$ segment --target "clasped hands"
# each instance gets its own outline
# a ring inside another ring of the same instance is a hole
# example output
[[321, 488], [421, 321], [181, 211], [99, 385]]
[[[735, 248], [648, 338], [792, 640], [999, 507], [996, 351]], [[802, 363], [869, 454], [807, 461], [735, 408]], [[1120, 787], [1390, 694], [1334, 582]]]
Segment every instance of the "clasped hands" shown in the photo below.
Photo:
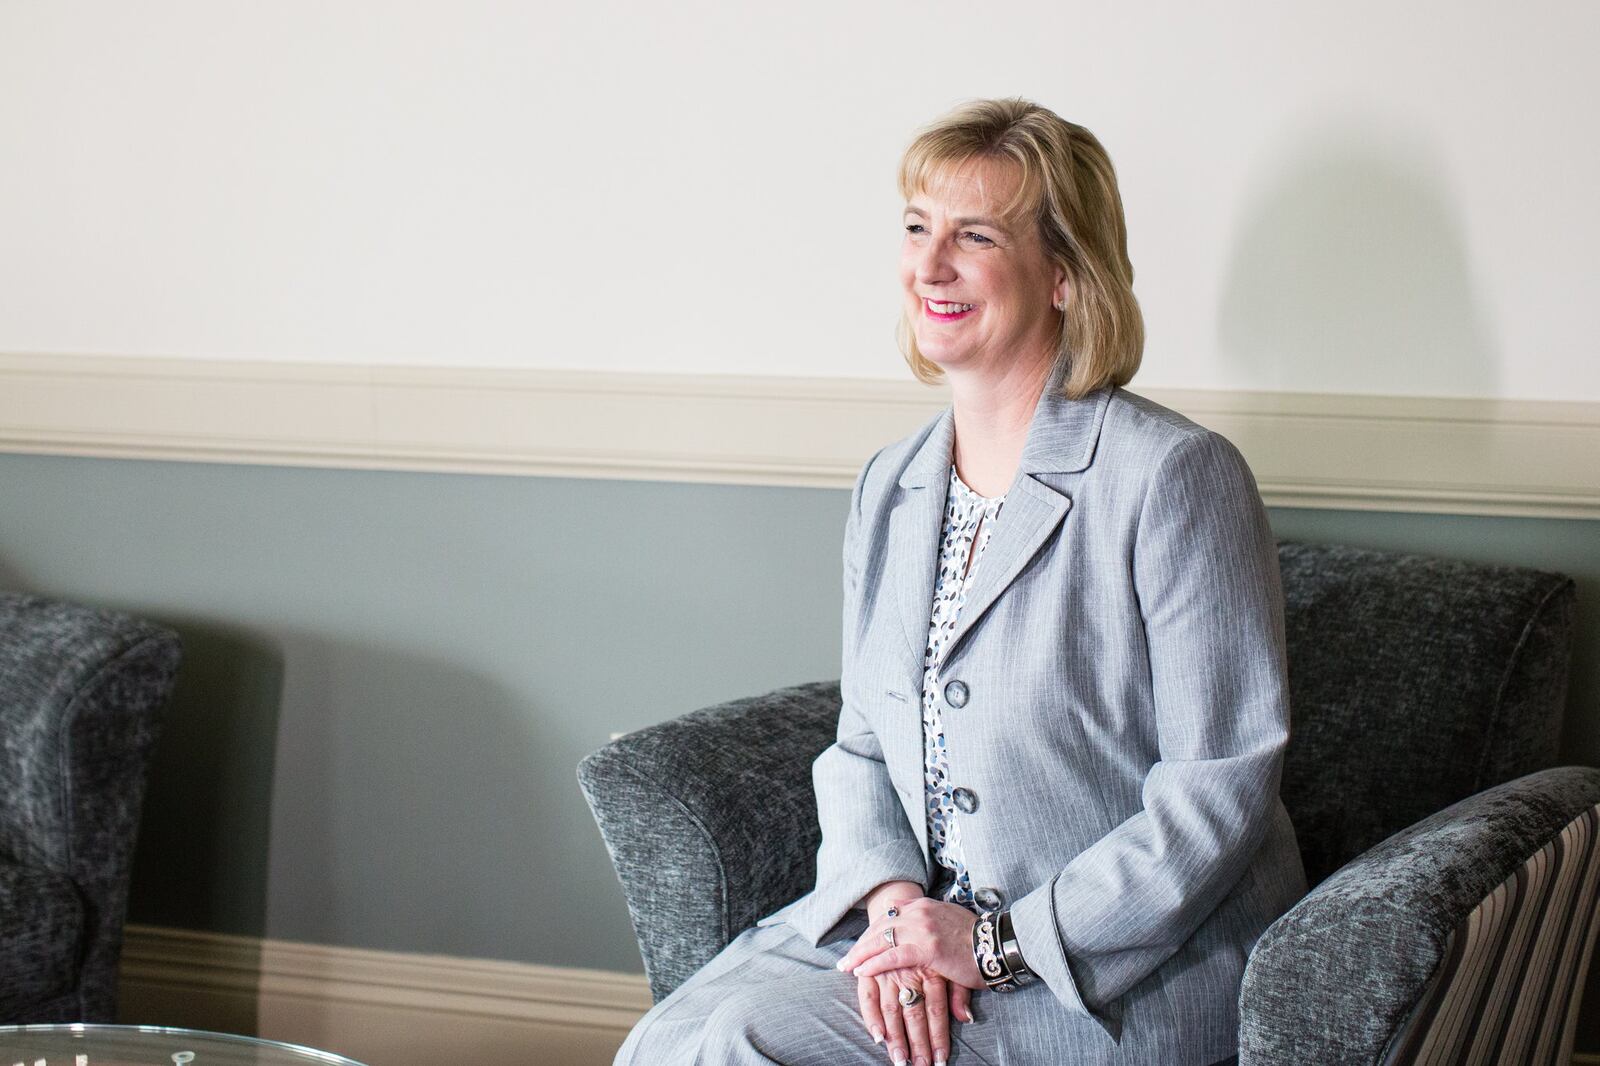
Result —
[[[921, 886], [910, 882], [892, 882], [882, 885], [866, 898], [866, 908], [871, 923], [837, 967], [858, 977], [858, 1000], [864, 1024], [877, 1042], [885, 1043], [894, 1064], [915, 1060], [918, 1066], [943, 1066], [950, 1054], [949, 1017], [971, 1023], [970, 991], [985, 987], [972, 953], [972, 930], [977, 917], [963, 907], [923, 896]], [[898, 998], [904, 987], [916, 991], [922, 998], [907, 1007]], [[886, 915], [891, 906], [897, 910], [895, 918]], [[893, 947], [885, 933], [893, 928]]]

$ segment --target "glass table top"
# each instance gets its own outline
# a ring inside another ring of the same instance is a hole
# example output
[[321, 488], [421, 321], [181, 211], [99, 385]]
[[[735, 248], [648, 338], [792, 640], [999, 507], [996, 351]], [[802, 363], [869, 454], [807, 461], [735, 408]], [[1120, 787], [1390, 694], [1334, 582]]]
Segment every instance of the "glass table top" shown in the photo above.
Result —
[[309, 1063], [330, 1066], [363, 1066], [336, 1054], [268, 1040], [177, 1028], [76, 1024], [0, 1026], [0, 1066], [210, 1066], [304, 1066]]

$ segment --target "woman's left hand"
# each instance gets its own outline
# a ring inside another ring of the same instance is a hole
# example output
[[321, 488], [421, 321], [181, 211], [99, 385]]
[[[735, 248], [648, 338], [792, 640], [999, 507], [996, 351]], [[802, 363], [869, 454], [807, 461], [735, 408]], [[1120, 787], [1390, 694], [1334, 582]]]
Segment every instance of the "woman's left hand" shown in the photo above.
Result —
[[[859, 977], [869, 977], [895, 970], [913, 970], [924, 976], [938, 976], [971, 989], [983, 989], [985, 984], [978, 970], [972, 947], [972, 932], [977, 920], [973, 913], [958, 905], [924, 897], [900, 905], [896, 917], [883, 917], [872, 923], [837, 965], [839, 969]], [[885, 932], [893, 928], [895, 945], [891, 946]]]
[[[894, 973], [857, 979], [858, 1004], [864, 1024], [877, 1042], [884, 1044], [892, 1063], [913, 1063], [917, 1066], [943, 1066], [950, 1057], [950, 1015], [946, 982], [941, 978], [925, 979], [907, 970], [898, 976]], [[898, 998], [903, 988], [915, 988], [922, 996], [915, 1004], [903, 1005]]]

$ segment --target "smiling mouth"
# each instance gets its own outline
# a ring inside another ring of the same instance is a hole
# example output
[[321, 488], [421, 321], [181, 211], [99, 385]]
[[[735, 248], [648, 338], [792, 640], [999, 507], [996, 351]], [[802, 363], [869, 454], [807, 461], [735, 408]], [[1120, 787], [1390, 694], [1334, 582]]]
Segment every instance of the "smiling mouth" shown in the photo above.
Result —
[[939, 321], [954, 321], [968, 314], [974, 309], [976, 305], [969, 304], [933, 301], [925, 298], [923, 302], [926, 317]]

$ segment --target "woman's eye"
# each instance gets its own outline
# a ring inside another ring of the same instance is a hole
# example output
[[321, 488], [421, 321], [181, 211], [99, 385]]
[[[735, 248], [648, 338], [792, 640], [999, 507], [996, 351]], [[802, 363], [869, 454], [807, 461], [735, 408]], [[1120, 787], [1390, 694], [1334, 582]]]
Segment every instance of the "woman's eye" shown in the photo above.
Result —
[[906, 233], [917, 234], [923, 233], [923, 227], [919, 224], [912, 223], [905, 226]]
[[981, 244], [992, 244], [993, 242], [985, 236], [971, 231], [967, 231], [963, 233], [963, 237], [970, 238], [973, 242]]

